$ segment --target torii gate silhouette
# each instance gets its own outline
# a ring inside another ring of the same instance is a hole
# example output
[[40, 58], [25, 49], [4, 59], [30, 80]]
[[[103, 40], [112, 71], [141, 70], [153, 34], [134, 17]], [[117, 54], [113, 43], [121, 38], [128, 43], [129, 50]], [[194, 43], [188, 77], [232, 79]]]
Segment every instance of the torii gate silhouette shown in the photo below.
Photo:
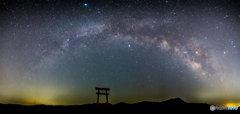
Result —
[[[108, 107], [108, 97], [109, 93], [107, 92], [111, 89], [109, 88], [102, 88], [96, 87], [97, 93], [96, 91], [97, 97], [97, 101], [96, 105], [98, 108], [99, 102], [99, 95], [105, 95], [106, 97], [106, 104]], [[106, 92], [101, 92], [101, 90], [104, 91]]]

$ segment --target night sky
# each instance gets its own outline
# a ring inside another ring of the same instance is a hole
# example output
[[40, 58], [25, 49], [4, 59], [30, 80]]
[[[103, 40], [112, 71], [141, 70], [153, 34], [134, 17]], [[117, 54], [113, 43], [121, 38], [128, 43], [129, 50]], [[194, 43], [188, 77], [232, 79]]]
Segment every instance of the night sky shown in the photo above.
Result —
[[[92, 103], [96, 102], [96, 92], [95, 87], [110, 87], [110, 103], [114, 104], [120, 102], [134, 103], [144, 101], [162, 101], [170, 98], [179, 97], [188, 102], [219, 104], [233, 103], [240, 104], [240, 12], [239, 8], [240, 4], [237, 0], [158, 0], [136, 0], [108, 1], [98, 0], [94, 1], [84, 0], [75, 1], [71, 0], [62, 1], [58, 0], [0, 0], [0, 103], [67, 105], [71, 105]], [[103, 98], [101, 101], [105, 102]]]

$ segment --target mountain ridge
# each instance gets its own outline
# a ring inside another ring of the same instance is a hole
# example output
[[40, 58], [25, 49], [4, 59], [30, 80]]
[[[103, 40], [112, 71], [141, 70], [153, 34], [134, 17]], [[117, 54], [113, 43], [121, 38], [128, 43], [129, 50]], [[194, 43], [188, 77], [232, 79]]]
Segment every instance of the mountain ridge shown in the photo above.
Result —
[[[8, 104], [0, 104], [0, 111], [3, 112], [54, 112], [179, 112], [177, 111], [184, 112], [211, 112], [210, 108], [211, 104], [197, 103], [190, 103], [186, 102], [180, 98], [172, 98], [167, 100], [159, 102], [151, 101], [142, 101], [137, 103], [129, 104], [124, 102], [120, 102], [115, 104], [110, 104], [110, 103], [106, 105], [105, 103], [99, 104], [97, 107], [96, 103], [79, 105], [28, 105]], [[237, 111], [232, 111], [235, 112]]]

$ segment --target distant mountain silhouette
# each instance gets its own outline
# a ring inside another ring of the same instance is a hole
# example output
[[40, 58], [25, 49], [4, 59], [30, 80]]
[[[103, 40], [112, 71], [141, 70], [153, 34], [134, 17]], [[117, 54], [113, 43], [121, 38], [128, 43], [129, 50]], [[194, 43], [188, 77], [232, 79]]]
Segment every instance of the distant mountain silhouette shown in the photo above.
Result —
[[181, 105], [186, 104], [186, 102], [179, 98], [175, 98], [165, 101], [161, 102], [162, 104], [169, 105]]
[[[183, 100], [179, 98], [175, 98], [160, 102], [155, 102], [145, 101], [137, 103], [131, 104], [129, 104], [122, 102], [112, 105], [113, 104], [109, 104], [107, 107], [106, 104], [99, 104], [97, 108], [95, 103], [91, 104], [78, 105], [64, 106], [38, 105], [28, 106], [12, 104], [0, 104], [0, 112], [34, 112], [32, 113], [39, 112], [58, 112], [56, 113], [63, 112], [67, 112], [65, 113], [72, 112], [149, 112], [199, 112], [210, 112], [210, 106], [212, 106], [208, 104], [196, 103], [188, 103]], [[225, 112], [239, 112], [239, 110], [235, 111], [222, 111]], [[214, 112], [218, 112], [220, 111], [216, 111]]]

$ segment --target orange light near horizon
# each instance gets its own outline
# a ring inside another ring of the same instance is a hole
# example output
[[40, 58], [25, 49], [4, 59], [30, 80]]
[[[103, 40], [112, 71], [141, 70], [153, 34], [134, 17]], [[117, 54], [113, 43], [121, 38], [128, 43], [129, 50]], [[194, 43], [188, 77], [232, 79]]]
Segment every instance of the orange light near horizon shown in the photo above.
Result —
[[240, 107], [240, 104], [232, 103], [228, 103], [224, 106], [230, 107], [237, 106], [235, 107]]

